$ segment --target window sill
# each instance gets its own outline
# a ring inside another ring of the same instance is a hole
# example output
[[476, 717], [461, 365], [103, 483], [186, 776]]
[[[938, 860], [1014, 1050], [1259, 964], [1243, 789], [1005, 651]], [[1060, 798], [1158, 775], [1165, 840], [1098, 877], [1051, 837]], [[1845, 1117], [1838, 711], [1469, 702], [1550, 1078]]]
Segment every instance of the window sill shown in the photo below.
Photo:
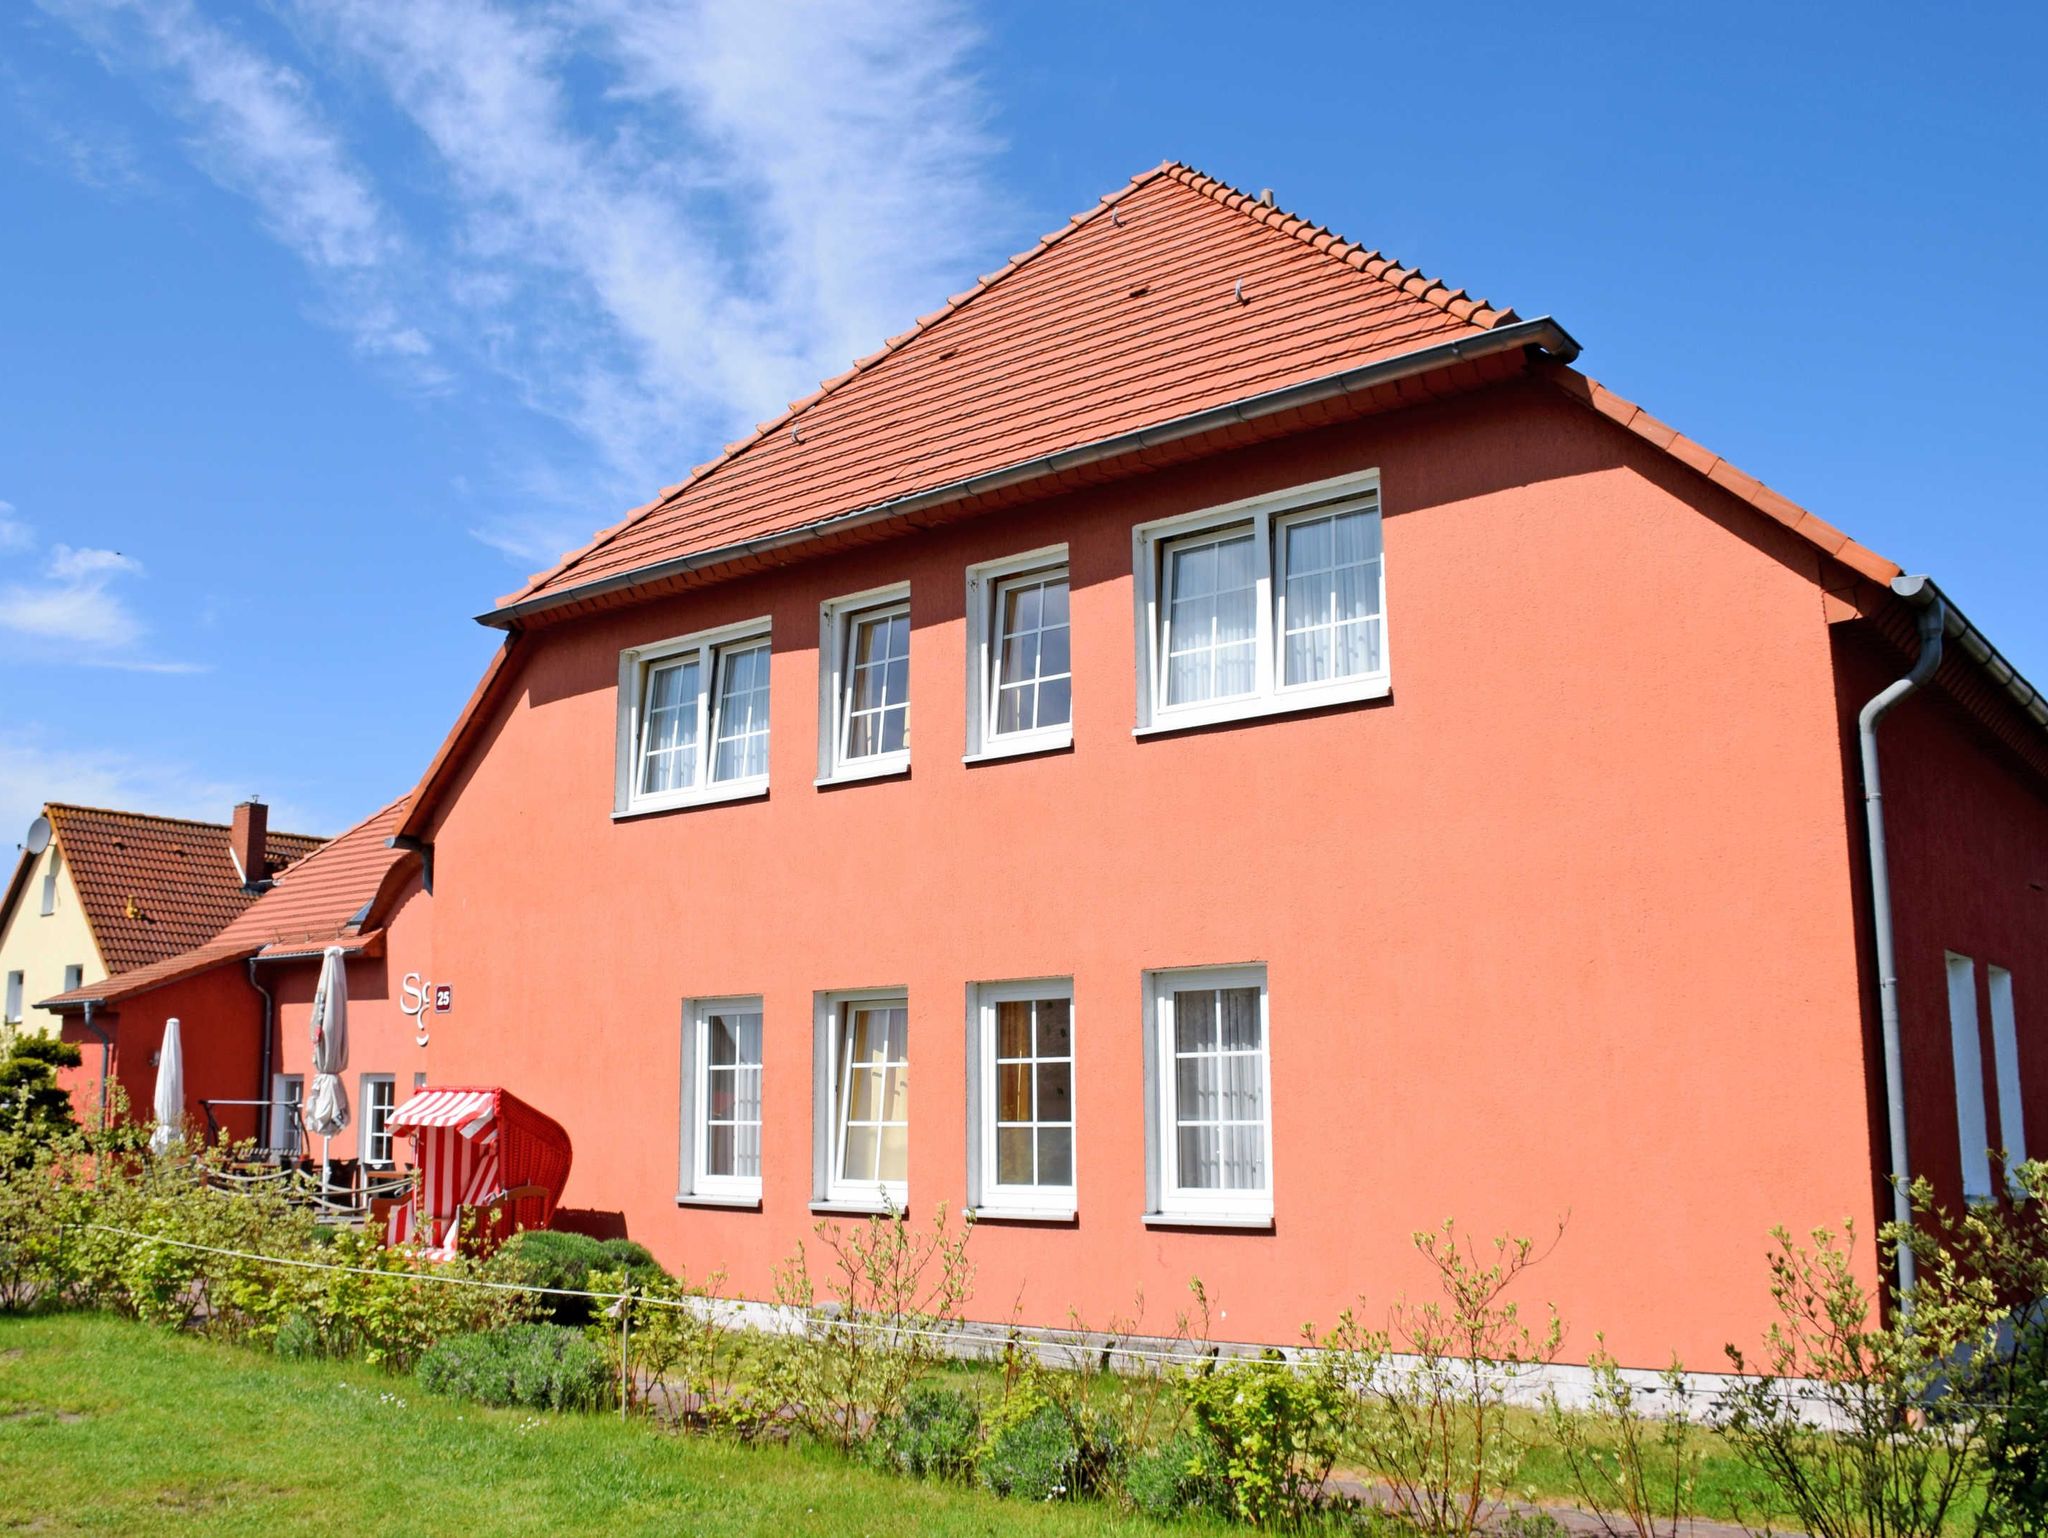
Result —
[[1141, 1222], [1148, 1227], [1212, 1229], [1272, 1230], [1275, 1224], [1272, 1213], [1238, 1213], [1148, 1212], [1142, 1215]]
[[637, 801], [622, 809], [615, 809], [611, 817], [617, 821], [698, 807], [766, 797], [769, 793], [769, 784], [766, 780], [750, 781], [720, 785], [682, 795]]
[[1255, 697], [1163, 713], [1149, 724], [1133, 728], [1133, 736], [1140, 738], [1162, 735], [1223, 723], [1299, 713], [1345, 704], [1389, 697], [1391, 693], [1391, 679], [1384, 676], [1330, 686]]
[[824, 1216], [864, 1216], [883, 1217], [892, 1215], [900, 1218], [906, 1216], [906, 1207], [902, 1204], [893, 1205], [879, 1201], [841, 1199], [812, 1200], [807, 1207], [812, 1214]]
[[1001, 740], [964, 755], [962, 762], [969, 765], [1072, 750], [1073, 738], [1070, 730], [1065, 732], [1038, 734], [1006, 741]]
[[892, 756], [888, 760], [843, 767], [814, 780], [814, 786], [821, 789], [872, 780], [908, 776], [911, 766], [908, 755]]
[[734, 1193], [677, 1193], [675, 1200], [678, 1207], [697, 1207], [741, 1210], [759, 1212], [762, 1207], [762, 1200], [759, 1194], [749, 1195]]
[[976, 1206], [968, 1209], [976, 1221], [1055, 1223], [1073, 1223], [1077, 1218], [1077, 1208], [1069, 1207], [1060, 1209], [1011, 1207], [991, 1204]]

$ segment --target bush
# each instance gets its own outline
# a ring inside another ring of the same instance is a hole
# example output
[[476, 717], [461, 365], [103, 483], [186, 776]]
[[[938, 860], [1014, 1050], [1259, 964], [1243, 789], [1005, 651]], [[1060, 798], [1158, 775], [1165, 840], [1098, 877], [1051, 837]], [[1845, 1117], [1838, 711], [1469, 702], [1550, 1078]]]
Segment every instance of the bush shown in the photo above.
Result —
[[[532, 1287], [581, 1291], [617, 1290], [592, 1285], [593, 1272], [620, 1272], [637, 1288], [648, 1289], [668, 1280], [668, 1274], [645, 1247], [626, 1239], [597, 1240], [583, 1234], [546, 1230], [525, 1230], [514, 1235], [501, 1249], [491, 1268], [498, 1277]], [[589, 1299], [536, 1293], [534, 1311], [563, 1325], [582, 1326], [604, 1311], [604, 1305]]]
[[1228, 1509], [1241, 1520], [1261, 1528], [1291, 1524], [1310, 1514], [1318, 1505], [1338, 1449], [1346, 1396], [1324, 1363], [1298, 1370], [1281, 1359], [1202, 1366], [1184, 1381], [1183, 1391], [1206, 1454], [1199, 1465], [1224, 1481], [1229, 1495]]
[[1226, 1516], [1233, 1510], [1229, 1486], [1214, 1468], [1208, 1440], [1193, 1432], [1180, 1432], [1164, 1443], [1133, 1458], [1125, 1472], [1124, 1488], [1127, 1499], [1141, 1514], [1167, 1522], [1196, 1511]]
[[1047, 1400], [1019, 1417], [1000, 1424], [978, 1451], [975, 1470], [981, 1483], [997, 1495], [1035, 1501], [1072, 1498], [1080, 1494], [1082, 1448], [1070, 1418], [1060, 1407]]
[[612, 1401], [612, 1385], [600, 1353], [579, 1333], [553, 1324], [523, 1324], [497, 1330], [454, 1336], [426, 1350], [415, 1372], [423, 1387], [437, 1393], [496, 1407], [518, 1406], [554, 1410], [598, 1409]]
[[1592, 1407], [1589, 1415], [1567, 1409], [1552, 1389], [1544, 1397], [1546, 1422], [1580, 1501], [1597, 1515], [1603, 1532], [1638, 1538], [1676, 1538], [1692, 1529], [1701, 1457], [1692, 1389], [1678, 1358], [1659, 1374], [1663, 1404], [1661, 1414], [1652, 1404], [1658, 1391], [1637, 1388], [1624, 1374], [1618, 1360], [1606, 1351], [1603, 1335], [1589, 1357]]
[[963, 1478], [972, 1466], [982, 1428], [977, 1403], [959, 1391], [944, 1387], [920, 1386], [907, 1391], [900, 1409], [877, 1422], [865, 1447], [870, 1462], [889, 1471], [922, 1477]]

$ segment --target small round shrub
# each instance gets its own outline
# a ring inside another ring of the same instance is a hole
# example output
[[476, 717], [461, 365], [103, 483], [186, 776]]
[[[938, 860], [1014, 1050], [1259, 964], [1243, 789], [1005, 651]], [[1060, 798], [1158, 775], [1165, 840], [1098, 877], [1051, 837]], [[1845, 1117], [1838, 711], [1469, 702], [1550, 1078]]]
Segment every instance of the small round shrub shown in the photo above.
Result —
[[1227, 1515], [1231, 1506], [1229, 1487], [1213, 1466], [1207, 1441], [1193, 1432], [1183, 1432], [1133, 1458], [1125, 1473], [1124, 1492], [1137, 1511], [1156, 1520], [1171, 1521], [1196, 1511]]
[[[590, 1270], [610, 1268], [614, 1263], [602, 1243], [585, 1235], [547, 1230], [526, 1230], [517, 1234], [501, 1249], [494, 1268], [510, 1280], [535, 1288], [586, 1289]], [[592, 1313], [591, 1300], [543, 1293], [535, 1297], [538, 1313], [560, 1324], [578, 1326], [588, 1322]]]
[[556, 1410], [600, 1408], [612, 1399], [611, 1371], [598, 1349], [578, 1331], [547, 1324], [522, 1324], [494, 1331], [453, 1336], [431, 1347], [421, 1358], [415, 1373], [422, 1386], [434, 1392], [495, 1407], [518, 1406]]
[[974, 1401], [959, 1391], [945, 1387], [921, 1386], [909, 1390], [900, 1409], [877, 1423], [865, 1447], [871, 1462], [893, 1472], [922, 1477], [963, 1478], [972, 1466], [981, 1428], [979, 1411]]
[[1083, 1449], [1067, 1414], [1058, 1406], [1047, 1401], [1023, 1416], [998, 1427], [981, 1447], [975, 1463], [979, 1482], [997, 1495], [1032, 1501], [1067, 1499], [1079, 1493]]

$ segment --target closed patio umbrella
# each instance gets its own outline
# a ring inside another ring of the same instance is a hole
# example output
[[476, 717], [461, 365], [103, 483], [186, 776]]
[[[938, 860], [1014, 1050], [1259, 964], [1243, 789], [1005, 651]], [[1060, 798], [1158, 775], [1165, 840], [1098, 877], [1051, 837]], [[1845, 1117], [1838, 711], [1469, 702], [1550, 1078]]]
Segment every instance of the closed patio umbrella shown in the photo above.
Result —
[[305, 1126], [323, 1137], [323, 1189], [327, 1182], [327, 1139], [348, 1125], [350, 1114], [346, 1090], [339, 1076], [348, 1066], [347, 1005], [343, 950], [338, 946], [328, 946], [324, 953], [311, 1016], [312, 1065], [315, 1077], [303, 1109]]
[[156, 1124], [149, 1141], [152, 1152], [161, 1155], [173, 1144], [183, 1139], [184, 1097], [180, 1020], [173, 1016], [166, 1021], [158, 1058], [153, 1107]]

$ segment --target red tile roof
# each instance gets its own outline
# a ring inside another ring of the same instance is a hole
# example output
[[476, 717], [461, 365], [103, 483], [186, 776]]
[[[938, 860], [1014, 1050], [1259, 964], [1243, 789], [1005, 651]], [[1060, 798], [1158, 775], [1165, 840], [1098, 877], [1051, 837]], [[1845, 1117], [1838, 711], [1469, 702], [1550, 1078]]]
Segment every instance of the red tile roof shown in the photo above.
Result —
[[771, 421], [502, 601], [507, 604], [562, 594], [663, 561], [794, 528], [1065, 449], [1513, 322], [1516, 317], [1177, 163], [1149, 170]]
[[409, 795], [396, 800], [284, 871], [274, 886], [204, 944], [53, 997], [41, 1006], [60, 1010], [117, 1001], [210, 968], [252, 956], [284, 956], [316, 952], [331, 942], [357, 947], [371, 938], [361, 922], [366, 910], [385, 889], [399, 863], [416, 858], [408, 852], [387, 847], [384, 840], [397, 830], [411, 799]]
[[[231, 854], [227, 825], [57, 803], [44, 808], [103, 961], [109, 972], [122, 972], [182, 953], [208, 940], [257, 901], [257, 895], [246, 890]], [[320, 838], [273, 832], [267, 836], [267, 875], [275, 876], [322, 845]]]

